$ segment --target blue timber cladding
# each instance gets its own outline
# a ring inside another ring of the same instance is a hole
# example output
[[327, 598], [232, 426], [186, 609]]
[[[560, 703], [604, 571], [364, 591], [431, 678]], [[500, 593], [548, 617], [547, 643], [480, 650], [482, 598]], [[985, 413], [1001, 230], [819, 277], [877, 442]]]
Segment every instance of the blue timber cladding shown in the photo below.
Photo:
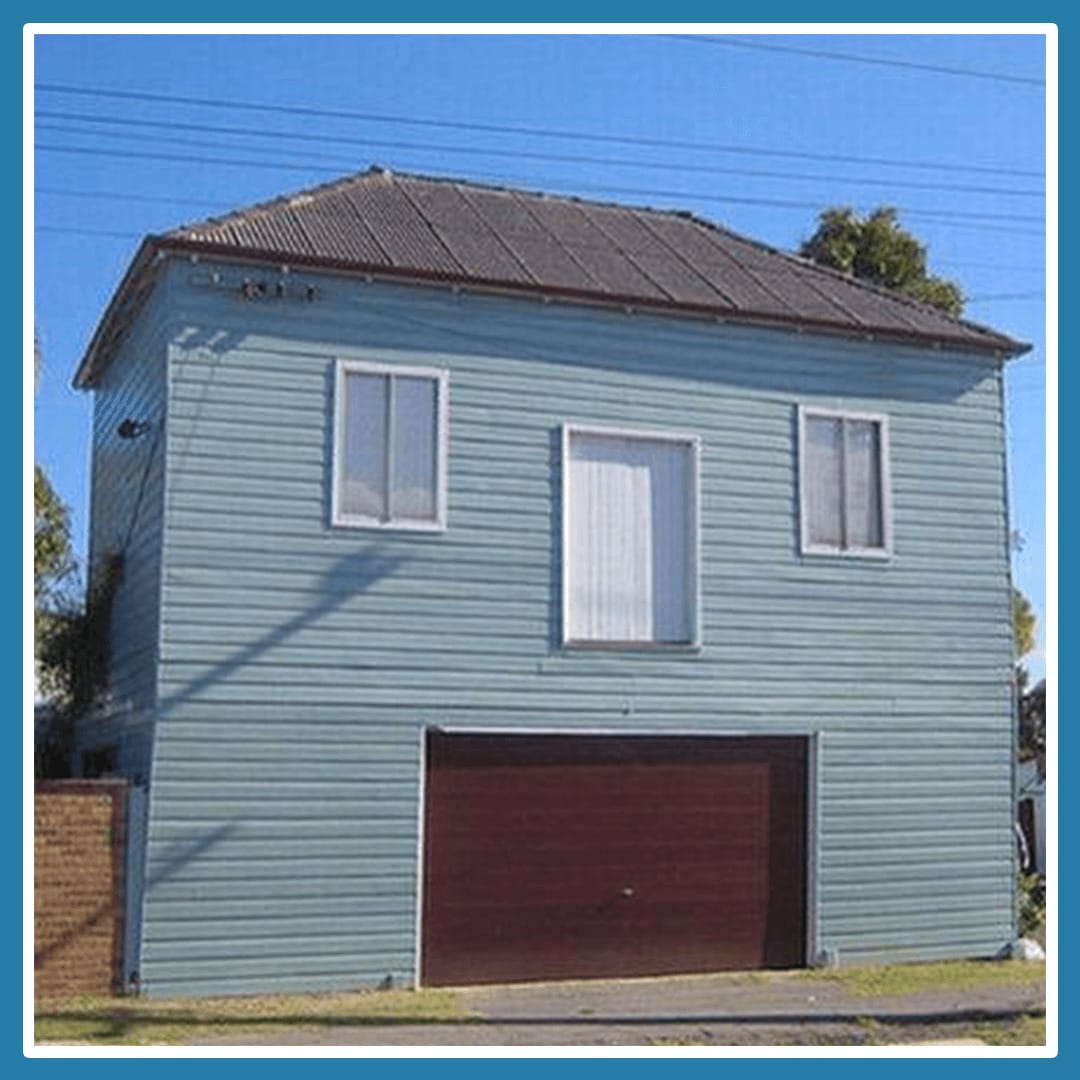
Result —
[[[157, 691], [165, 445], [167, 327], [162, 318], [159, 296], [148, 302], [95, 387], [93, 426], [89, 552], [89, 584], [92, 591], [103, 585], [107, 565], [118, 555], [121, 565], [110, 619], [109, 691], [102, 709], [81, 719], [76, 730], [76, 751], [80, 753], [115, 746], [118, 772], [145, 784], [148, 777]], [[136, 439], [122, 439], [116, 431], [126, 419], [152, 425]]]
[[[842, 962], [992, 955], [1012, 936], [1010, 630], [999, 365], [987, 357], [453, 292], [308, 273], [293, 276], [316, 286], [316, 300], [243, 299], [229, 286], [251, 271], [221, 263], [221, 287], [211, 287], [209, 266], [172, 260], [157, 295], [170, 314], [161, 642], [141, 977], [152, 995], [346, 988], [415, 978], [421, 733], [426, 725], [819, 735], [813, 910], [816, 948], [835, 950]], [[578, 653], [559, 649], [559, 426], [567, 422], [690, 432], [701, 435], [702, 647], [697, 653]], [[445, 534], [371, 532], [329, 526], [334, 363], [376, 357], [381, 363], [440, 367], [450, 371], [449, 515]], [[799, 402], [887, 413], [890, 425], [894, 555], [886, 561], [799, 555], [796, 417]]]

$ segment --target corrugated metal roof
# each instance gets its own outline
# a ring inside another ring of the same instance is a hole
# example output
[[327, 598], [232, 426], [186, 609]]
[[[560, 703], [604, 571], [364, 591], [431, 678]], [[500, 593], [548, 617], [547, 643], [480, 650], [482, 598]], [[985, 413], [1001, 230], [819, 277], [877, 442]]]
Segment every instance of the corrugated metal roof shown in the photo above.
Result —
[[151, 247], [271, 259], [413, 280], [434, 280], [469, 287], [551, 294], [570, 300], [708, 315], [735, 322], [787, 326], [829, 333], [895, 338], [925, 345], [1016, 355], [1030, 348], [1000, 333], [735, 234], [709, 221], [681, 212], [632, 207], [395, 172], [376, 167], [337, 181], [150, 238]]

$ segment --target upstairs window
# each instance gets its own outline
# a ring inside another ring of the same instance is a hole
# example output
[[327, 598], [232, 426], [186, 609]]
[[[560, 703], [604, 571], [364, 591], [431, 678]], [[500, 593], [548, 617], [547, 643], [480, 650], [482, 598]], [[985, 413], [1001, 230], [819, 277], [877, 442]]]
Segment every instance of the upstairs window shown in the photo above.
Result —
[[565, 644], [604, 647], [690, 646], [698, 644], [698, 440], [691, 436], [627, 432], [565, 427], [563, 431], [563, 636]]
[[890, 555], [891, 545], [888, 468], [888, 426], [884, 416], [801, 407], [799, 411], [801, 530], [802, 553], [882, 557]]
[[446, 528], [446, 478], [448, 373], [435, 369], [398, 367], [358, 361], [338, 361], [336, 376], [332, 522], [336, 526], [433, 531]]

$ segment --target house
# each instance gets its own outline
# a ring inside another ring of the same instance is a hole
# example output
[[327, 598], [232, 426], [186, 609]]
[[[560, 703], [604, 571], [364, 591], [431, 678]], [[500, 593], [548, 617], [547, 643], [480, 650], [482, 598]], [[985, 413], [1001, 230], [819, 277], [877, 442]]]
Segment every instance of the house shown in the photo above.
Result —
[[1017, 791], [1016, 798], [1018, 826], [1022, 839], [1021, 866], [1026, 872], [1046, 876], [1045, 801], [1046, 795], [1045, 758], [1020, 761], [1017, 766]]
[[1028, 348], [1001, 334], [804, 262], [692, 216], [374, 170], [144, 241], [105, 312], [74, 380], [94, 394], [91, 562], [112, 567], [109, 693], [80, 729], [79, 746], [149, 791], [132, 976], [154, 995], [355, 988], [992, 956], [1014, 937], [1012, 654], [1002, 399], [1003, 363]]
[[1046, 680], [1042, 679], [1019, 698], [1019, 732], [1018, 736], [1019, 758], [1016, 768], [1016, 828], [1020, 851], [1020, 865], [1026, 872], [1046, 876], [1045, 806], [1046, 786]]

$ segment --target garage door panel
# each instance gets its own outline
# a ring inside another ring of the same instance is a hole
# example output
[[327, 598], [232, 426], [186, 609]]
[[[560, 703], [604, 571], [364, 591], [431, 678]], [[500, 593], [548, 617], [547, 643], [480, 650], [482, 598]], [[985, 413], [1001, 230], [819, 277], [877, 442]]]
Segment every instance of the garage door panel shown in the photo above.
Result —
[[805, 876], [805, 740], [798, 739], [645, 738], [453, 735], [434, 733], [429, 740], [426, 803], [422, 979], [431, 984], [797, 965], [802, 962]]

